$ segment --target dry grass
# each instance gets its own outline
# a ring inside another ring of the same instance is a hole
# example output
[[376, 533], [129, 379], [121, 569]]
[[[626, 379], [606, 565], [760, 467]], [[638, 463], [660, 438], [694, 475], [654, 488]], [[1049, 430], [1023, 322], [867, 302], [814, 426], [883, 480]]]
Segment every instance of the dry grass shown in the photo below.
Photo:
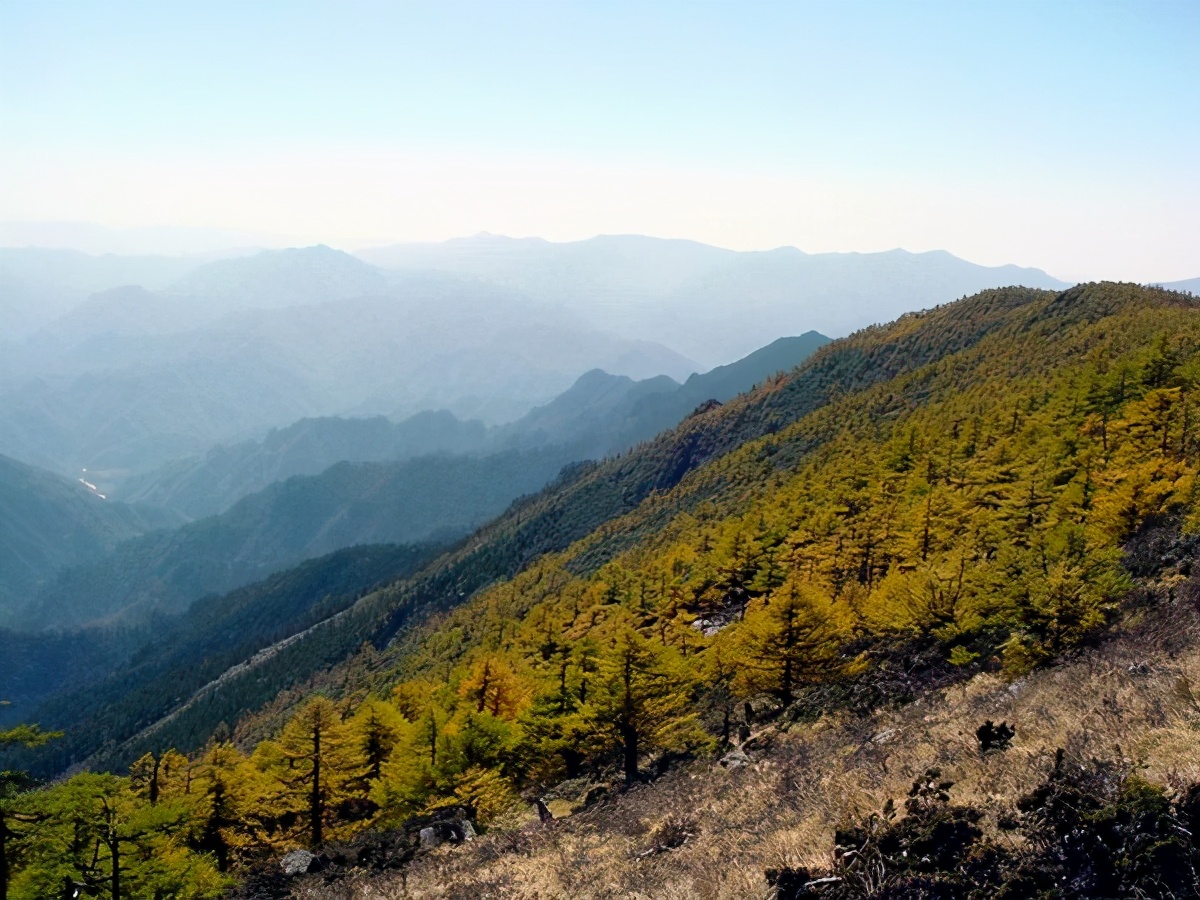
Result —
[[[1200, 780], [1200, 624], [1191, 603], [1132, 627], [1118, 637], [1059, 666], [1010, 684], [988, 674], [865, 719], [836, 715], [780, 733], [763, 735], [769, 744], [748, 768], [727, 771], [711, 761], [696, 763], [543, 827], [533, 821], [489, 834], [461, 848], [444, 848], [419, 860], [403, 875], [360, 879], [298, 896], [356, 900], [415, 900], [423, 898], [501, 898], [519, 900], [634, 898], [661, 900], [711, 898], [764, 898], [770, 895], [763, 871], [784, 866], [824, 866], [830, 862], [834, 827], [905, 796], [914, 778], [934, 765], [956, 782], [950, 796], [988, 811], [987, 824], [1047, 776], [1059, 746], [1072, 757], [1126, 760], [1150, 780], [1176, 789]], [[1015, 723], [1017, 731], [1010, 750], [981, 756], [974, 731], [986, 719]], [[689, 836], [679, 847], [653, 849], [682, 822]]]

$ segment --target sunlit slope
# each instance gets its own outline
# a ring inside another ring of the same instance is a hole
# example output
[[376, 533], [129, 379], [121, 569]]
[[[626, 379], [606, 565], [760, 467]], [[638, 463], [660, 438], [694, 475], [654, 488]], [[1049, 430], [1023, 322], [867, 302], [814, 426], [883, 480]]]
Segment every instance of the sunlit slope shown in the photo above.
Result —
[[[371, 821], [337, 821], [347, 831], [397, 822], [433, 805], [467, 799], [485, 820], [517, 796], [584, 775], [633, 781], [726, 741], [745, 701], [802, 718], [845, 707], [864, 712], [909, 698], [931, 667], [946, 684], [985, 670], [1020, 677], [1102, 634], [1120, 615], [1159, 596], [1133, 590], [1164, 567], [1160, 560], [1146, 569], [1123, 549], [1148, 525], [1176, 535], [1195, 529], [1200, 415], [1200, 305], [1191, 297], [1122, 285], [1094, 285], [1010, 306], [1000, 325], [971, 345], [858, 391], [834, 392], [819, 409], [714, 459], [558, 553], [546, 554], [446, 614], [402, 634], [382, 654], [371, 648], [308, 686], [342, 703], [344, 713], [373, 709], [369, 696], [382, 697], [407, 722], [369, 790]], [[456, 563], [363, 600], [346, 618], [393, 612], [404, 602], [439, 605], [428, 586]], [[245, 747], [271, 737], [292, 717], [304, 694], [294, 694], [239, 730]], [[730, 406], [734, 422], [790, 387], [782, 380]], [[913, 317], [879, 333], [920, 339], [925, 317]], [[488, 546], [484, 534], [459, 560]], [[971, 302], [942, 311], [971, 312]]]
[[[189, 764], [198, 777], [238, 785], [213, 840], [249, 859], [399, 823], [435, 806], [461, 803], [486, 827], [518, 802], [574, 778], [633, 784], [733, 740], [746, 719], [809, 722], [828, 713], [864, 716], [984, 672], [1021, 677], [1099, 638], [1114, 621], [1171, 615], [1174, 584], [1187, 575], [1172, 548], [1194, 548], [1198, 459], [1196, 389], [1200, 382], [1200, 309], [1190, 296], [1105, 283], [1057, 294], [1002, 292], [978, 297], [831, 345], [802, 367], [619, 458], [570, 473], [416, 575], [397, 581], [218, 676], [131, 738], [91, 756], [88, 766], [105, 769], [172, 746], [200, 751]], [[319, 732], [323, 792], [315, 804], [295, 754]], [[616, 495], [628, 505], [592, 527], [589, 500]], [[672, 468], [690, 438], [692, 466]], [[259, 713], [229, 723], [229, 711], [256, 707]]]
[[[854, 397], [872, 385], [918, 370], [976, 346], [987, 335], [1003, 331], [1017, 334], [1042, 315], [1052, 328], [1060, 317], [1072, 324], [1100, 319], [1107, 312], [1092, 302], [1061, 301], [1062, 315], [1051, 293], [1017, 289], [991, 292], [859, 334], [824, 348], [797, 370], [747, 396], [690, 419], [677, 428], [617, 459], [577, 468], [541, 494], [519, 504], [453, 554], [417, 577], [371, 596], [277, 653], [246, 676], [283, 686], [301, 681], [315, 670], [307, 641], [318, 647], [321, 660], [353, 652], [367, 639], [382, 647], [418, 613], [452, 607], [496, 579], [511, 577], [544, 553], [559, 552], [592, 533], [588, 545], [577, 552], [573, 566], [592, 567], [637, 540], [641, 526], [652, 529], [669, 519], [672, 506], [660, 498], [692, 471], [750, 441], [781, 430], [836, 398]], [[607, 522], [637, 509], [649, 497], [641, 515], [644, 524], [630, 530], [604, 527]], [[828, 431], [787, 444], [789, 455], [802, 454], [833, 436]], [[684, 485], [678, 503], [699, 503], [697, 490]], [[229, 679], [220, 690], [238, 692], [237, 679]]]
[[[830, 642], [868, 635], [921, 633], [934, 636], [962, 663], [985, 659], [1020, 670], [1050, 658], [1101, 625], [1132, 582], [1120, 562], [1121, 544], [1145, 523], [1194, 515], [1200, 418], [1194, 392], [1200, 381], [1200, 305], [1190, 298], [1123, 285], [1096, 285], [1034, 300], [1013, 310], [1007, 323], [973, 346], [859, 392], [838, 396], [800, 420], [724, 455], [559, 553], [541, 558], [518, 576], [397, 644], [391, 652], [408, 675], [436, 672], [495, 645], [534, 657], [549, 635], [573, 634], [577, 639], [607, 622], [626, 623], [697, 655], [726, 641], [782, 592], [802, 599], [803, 614], [829, 628]], [[838, 668], [819, 655], [812, 673], [795, 673], [793, 690], [818, 671]], [[741, 415], [770, 396], [771, 387], [745, 399]], [[706, 641], [696, 627], [707, 622], [720, 628], [721, 638]], [[891, 327], [919, 334], [920, 317]]]

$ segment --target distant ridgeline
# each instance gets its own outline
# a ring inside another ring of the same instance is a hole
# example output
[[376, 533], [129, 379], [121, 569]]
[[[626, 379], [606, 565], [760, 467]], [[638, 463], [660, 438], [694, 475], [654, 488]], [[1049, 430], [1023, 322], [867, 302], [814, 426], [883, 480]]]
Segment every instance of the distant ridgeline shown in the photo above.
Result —
[[[69, 877], [107, 871], [120, 850], [130, 897], [171, 883], [210, 896], [227, 873], [282, 848], [346, 839], [446, 804], [462, 804], [483, 827], [526, 794], [582, 774], [612, 771], [633, 782], [654, 760], [706, 752], [728, 737], [731, 706], [746, 700], [783, 707], [860, 679], [896, 648], [919, 644], [965, 672], [992, 669], [1016, 676], [1051, 662], [1114, 622], [1136, 579], [1122, 564], [1122, 544], [1148, 521], [1200, 528], [1196, 502], [1200, 464], [1200, 301], [1169, 291], [1105, 282], [1054, 292], [1017, 288], [989, 291], [832, 342], [801, 365], [614, 458], [575, 467], [436, 560], [229, 670], [168, 715], [87, 759], [89, 769], [132, 765], [129, 777], [83, 774], [11, 801], [17, 852], [10, 897], [43, 897]], [[51, 744], [14, 760], [54, 770], [74, 760]], [[233, 722], [228, 709], [258, 709]], [[83, 747], [68, 733], [61, 746]]]

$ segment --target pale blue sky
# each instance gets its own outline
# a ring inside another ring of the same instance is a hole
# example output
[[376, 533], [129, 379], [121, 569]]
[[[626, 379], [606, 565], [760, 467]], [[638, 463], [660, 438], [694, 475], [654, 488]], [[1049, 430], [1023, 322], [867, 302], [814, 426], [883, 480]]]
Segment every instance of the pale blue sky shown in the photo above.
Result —
[[106, 2], [69, 3], [0, 1], [0, 219], [89, 220], [117, 226], [163, 225], [218, 226], [334, 245], [442, 238], [484, 230], [568, 239], [615, 231], [693, 238], [745, 250], [791, 243], [810, 251], [944, 248], [979, 262], [1035, 264], [1065, 278], [1173, 279], [1200, 272], [1200, 3], [638, 3]]

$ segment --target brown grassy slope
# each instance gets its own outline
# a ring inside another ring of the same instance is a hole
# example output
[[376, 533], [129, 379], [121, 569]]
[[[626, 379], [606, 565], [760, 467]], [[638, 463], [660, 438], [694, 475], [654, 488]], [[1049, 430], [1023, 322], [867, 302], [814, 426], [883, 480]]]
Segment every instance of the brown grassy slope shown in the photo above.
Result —
[[[906, 706], [861, 718], [846, 714], [826, 715], [815, 723], [762, 729], [750, 740], [752, 765], [727, 771], [713, 759], [691, 763], [657, 780], [541, 827], [531, 814], [460, 848], [444, 848], [420, 859], [402, 876], [364, 877], [334, 886], [313, 881], [294, 896], [343, 900], [397, 900], [411, 898], [765, 898], [771, 895], [763, 871], [784, 866], [824, 867], [831, 863], [834, 827], [880, 809], [888, 798], [902, 799], [915, 777], [935, 765], [955, 782], [951, 800], [985, 809], [987, 831], [1050, 772], [1057, 747], [1079, 762], [1095, 759], [1122, 761], [1149, 780], [1175, 790], [1200, 780], [1200, 580], [1176, 579], [1156, 587], [1158, 608], [1132, 611], [1123, 628], [1104, 643], [1012, 684], [990, 673], [923, 696]], [[985, 719], [1015, 723], [1018, 732], [1009, 751], [980, 755], [974, 731]], [[673, 831], [690, 835], [677, 850], [660, 849]], [[572, 805], [561, 801], [551, 804], [562, 816]]]

